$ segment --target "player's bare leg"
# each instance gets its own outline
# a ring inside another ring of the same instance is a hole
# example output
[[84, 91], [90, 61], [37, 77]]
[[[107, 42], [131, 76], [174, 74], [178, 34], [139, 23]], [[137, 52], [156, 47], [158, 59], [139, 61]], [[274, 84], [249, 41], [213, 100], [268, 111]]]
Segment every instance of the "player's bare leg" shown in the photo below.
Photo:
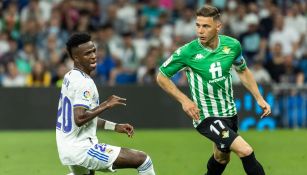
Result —
[[217, 148], [216, 144], [214, 142], [213, 146], [214, 156], [215, 160], [221, 164], [227, 164], [230, 160], [230, 152], [228, 153], [223, 152], [218, 149]]
[[139, 151], [126, 148], [122, 148], [116, 160], [113, 164], [113, 168], [115, 169], [130, 168], [134, 168], [138, 170], [139, 174], [140, 175], [155, 175], [152, 162], [150, 158], [146, 153]]
[[66, 175], [95, 175], [95, 171], [93, 170], [89, 170], [83, 167], [75, 165], [76, 166], [69, 166], [70, 171], [73, 171], [70, 173]]
[[233, 142], [230, 147], [232, 151], [236, 153], [241, 159], [245, 172], [249, 175], [265, 175], [265, 173], [261, 164], [256, 160], [252, 147], [240, 136], [238, 136]]
[[221, 151], [217, 149], [217, 147], [215, 143], [213, 143], [213, 149], [214, 155], [212, 155], [207, 164], [207, 171], [206, 175], [221, 175], [225, 169], [227, 165], [227, 164], [230, 160], [230, 153], [226, 153], [222, 152]]

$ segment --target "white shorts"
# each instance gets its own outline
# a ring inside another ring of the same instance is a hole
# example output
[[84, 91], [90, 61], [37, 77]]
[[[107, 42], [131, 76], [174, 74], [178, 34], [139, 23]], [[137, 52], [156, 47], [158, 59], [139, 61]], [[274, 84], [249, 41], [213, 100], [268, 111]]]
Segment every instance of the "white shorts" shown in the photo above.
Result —
[[70, 165], [69, 168], [71, 172], [75, 175], [80, 175], [89, 174], [90, 169], [91, 170], [109, 172], [113, 172], [112, 166], [114, 162], [117, 158], [120, 152], [121, 148], [121, 147], [114, 146], [102, 143], [103, 144], [95, 144], [88, 149], [85, 153], [84, 156], [85, 156], [85, 160], [82, 164], [78, 165]]

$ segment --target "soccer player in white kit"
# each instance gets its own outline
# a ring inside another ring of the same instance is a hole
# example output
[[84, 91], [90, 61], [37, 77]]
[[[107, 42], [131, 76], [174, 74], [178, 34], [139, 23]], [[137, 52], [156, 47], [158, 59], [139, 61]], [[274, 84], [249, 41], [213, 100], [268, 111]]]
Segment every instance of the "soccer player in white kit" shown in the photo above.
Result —
[[96, 68], [96, 48], [94, 44], [91, 40], [91, 36], [86, 33], [76, 33], [71, 36], [66, 44], [69, 55], [74, 60], [74, 69], [65, 74], [62, 86], [57, 116], [56, 131], [56, 137], [59, 156], [62, 164], [68, 166], [71, 172], [70, 175], [94, 175], [96, 171], [109, 171], [114, 172], [114, 169], [129, 168], [133, 168], [137, 169], [139, 175], [155, 175], [152, 162], [149, 156], [143, 152], [131, 149], [114, 146], [104, 143], [99, 143], [96, 134], [97, 128], [103, 128], [107, 130], [114, 130], [120, 133], [125, 133], [131, 138], [135, 129], [129, 124], [117, 124], [97, 117], [104, 111], [118, 105], [125, 105], [125, 99], [114, 95], [110, 96], [107, 100], [99, 104], [99, 95], [95, 84], [90, 75], [92, 71]]

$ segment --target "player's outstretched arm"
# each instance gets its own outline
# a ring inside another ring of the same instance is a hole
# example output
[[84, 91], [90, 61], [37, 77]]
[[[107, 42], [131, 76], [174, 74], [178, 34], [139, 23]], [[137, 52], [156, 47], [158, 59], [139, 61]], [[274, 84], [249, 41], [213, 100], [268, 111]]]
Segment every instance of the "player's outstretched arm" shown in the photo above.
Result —
[[121, 133], [125, 133], [129, 136], [127, 137], [132, 137], [134, 133], [134, 129], [132, 125], [131, 127], [131, 125], [126, 123], [127, 124], [116, 124], [115, 129], [116, 132]]
[[242, 83], [252, 94], [256, 100], [258, 104], [263, 110], [264, 111], [262, 115], [261, 114], [261, 118], [265, 116], [267, 116], [271, 113], [271, 109], [270, 105], [266, 102], [260, 93], [256, 82], [252, 74], [248, 68], [246, 67], [245, 69], [241, 71], [237, 71], [239, 77]]
[[105, 101], [95, 108], [90, 110], [87, 109], [82, 107], [75, 107], [74, 110], [74, 118], [76, 125], [80, 127], [89, 121], [96, 117], [104, 111], [115, 106], [120, 105], [127, 105], [124, 103], [126, 100], [126, 99], [113, 95], [112, 95]]
[[181, 106], [188, 116], [195, 120], [199, 120], [199, 111], [200, 111], [195, 103], [188, 98], [184, 93], [179, 90], [176, 86], [169, 78], [164, 76], [163, 74], [159, 73], [157, 76], [157, 82], [161, 88], [172, 96], [179, 102], [183, 105]]
[[132, 137], [134, 133], [134, 129], [133, 126], [127, 123], [125, 124], [120, 124], [116, 123], [106, 120], [99, 118], [98, 119], [97, 126], [98, 128], [102, 128], [106, 130], [114, 130], [119, 133], [125, 133], [129, 136], [127, 137]]

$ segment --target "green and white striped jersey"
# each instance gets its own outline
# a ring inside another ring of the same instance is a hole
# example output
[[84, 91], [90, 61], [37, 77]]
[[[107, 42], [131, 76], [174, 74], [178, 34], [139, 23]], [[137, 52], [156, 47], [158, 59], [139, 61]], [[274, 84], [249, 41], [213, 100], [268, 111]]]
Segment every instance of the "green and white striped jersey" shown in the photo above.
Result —
[[237, 114], [233, 96], [232, 81], [232, 77], [230, 73], [233, 65], [239, 71], [246, 69], [246, 64], [242, 54], [241, 44], [236, 39], [223, 35], [219, 35], [219, 42], [217, 48], [213, 50], [206, 48], [200, 43], [199, 38], [181, 47], [174, 52], [170, 58], [166, 60], [160, 68], [160, 72], [167, 77], [171, 77], [179, 71], [184, 70], [186, 71], [186, 75], [188, 80], [192, 98], [200, 110], [200, 121], [194, 121], [194, 125], [195, 127], [203, 120], [208, 117], [231, 117]]

